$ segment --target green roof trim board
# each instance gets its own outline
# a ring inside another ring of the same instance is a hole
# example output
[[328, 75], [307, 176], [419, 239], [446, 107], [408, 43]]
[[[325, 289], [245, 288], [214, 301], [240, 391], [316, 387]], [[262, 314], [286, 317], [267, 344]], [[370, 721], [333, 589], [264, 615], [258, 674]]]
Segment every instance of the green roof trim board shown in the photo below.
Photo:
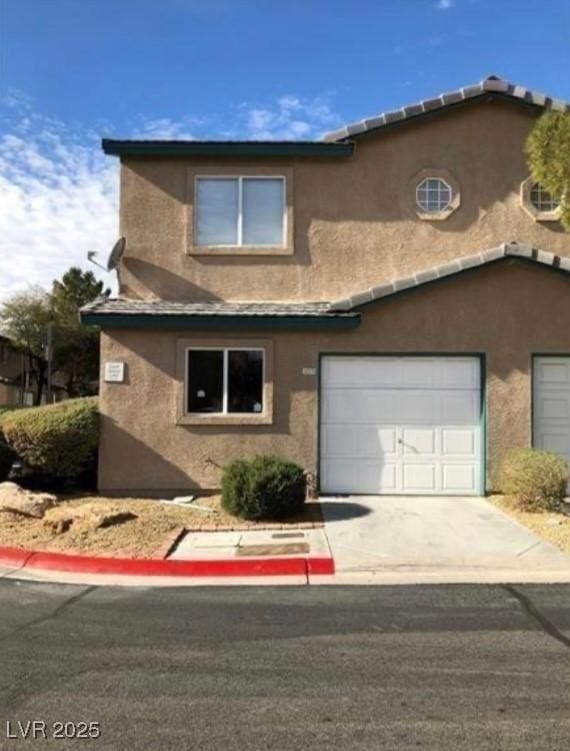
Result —
[[299, 303], [222, 303], [218, 302], [190, 303], [179, 301], [149, 301], [101, 298], [83, 307], [80, 314], [82, 324], [95, 325], [105, 328], [231, 330], [231, 329], [254, 330], [351, 330], [361, 325], [359, 313], [329, 312], [329, 302]]
[[355, 146], [351, 143], [330, 143], [319, 141], [189, 141], [125, 140], [102, 139], [102, 148], [105, 154], [117, 156], [162, 157], [206, 156], [239, 157], [309, 157], [346, 158], [352, 155]]
[[336, 316], [304, 317], [294, 316], [265, 317], [259, 316], [179, 316], [149, 315], [102, 315], [81, 313], [81, 322], [85, 325], [98, 326], [104, 329], [118, 328], [125, 329], [176, 329], [217, 330], [296, 330], [351, 330], [360, 326], [360, 315], [342, 317]]

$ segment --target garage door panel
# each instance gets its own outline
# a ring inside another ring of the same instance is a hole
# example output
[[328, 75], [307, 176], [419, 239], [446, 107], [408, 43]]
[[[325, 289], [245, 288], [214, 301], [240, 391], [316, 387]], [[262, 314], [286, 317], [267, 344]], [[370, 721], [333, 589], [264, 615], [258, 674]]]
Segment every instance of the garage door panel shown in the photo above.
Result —
[[442, 467], [442, 486], [446, 492], [454, 494], [474, 493], [476, 489], [476, 467], [472, 464], [444, 464]]
[[437, 471], [435, 464], [421, 463], [407, 463], [403, 465], [403, 492], [417, 493], [427, 493], [431, 494], [436, 492], [437, 485], [436, 481]]
[[441, 408], [439, 417], [442, 424], [469, 425], [473, 425], [478, 423], [480, 415], [480, 395], [477, 389], [477, 392], [457, 391], [446, 391], [440, 395], [440, 400]]
[[343, 387], [347, 388], [354, 387], [358, 388], [396, 385], [401, 384], [401, 366], [397, 358], [386, 358], [381, 361], [368, 358], [337, 358], [325, 360], [322, 374], [324, 383], [331, 388]]
[[537, 371], [535, 374], [539, 384], [548, 384], [550, 387], [566, 389], [570, 387], [570, 363], [565, 362], [560, 359], [549, 361], [543, 359], [537, 363]]
[[478, 368], [473, 366], [474, 362], [472, 358], [447, 358], [440, 362], [440, 383], [451, 388], [479, 389], [480, 383], [480, 376]]
[[567, 397], [561, 394], [550, 397], [539, 397], [537, 414], [539, 418], [550, 420], [567, 420], [570, 416], [570, 395]]
[[435, 455], [437, 448], [437, 434], [434, 428], [427, 429], [409, 428], [402, 428], [402, 447], [404, 455], [429, 456]]
[[362, 460], [348, 461], [336, 460], [323, 462], [322, 469], [322, 482], [325, 487], [334, 488], [335, 493], [366, 493], [375, 494], [396, 492], [397, 486], [396, 478], [397, 474], [397, 467], [395, 463], [379, 463], [375, 460], [370, 461]]
[[387, 457], [395, 455], [397, 448], [396, 428], [381, 428], [367, 425], [333, 424], [324, 426], [321, 435], [323, 453], [328, 457], [346, 458], [375, 457], [381, 455]]
[[427, 358], [414, 358], [410, 357], [403, 361], [401, 367], [401, 377], [399, 385], [414, 387], [430, 388], [438, 381], [439, 369], [437, 361]]
[[[369, 390], [363, 389], [359, 391], [335, 389], [326, 389], [323, 413], [324, 421], [351, 422], [393, 422], [397, 412], [393, 401], [388, 393], [376, 390]], [[355, 399], [355, 393], [359, 395]]]
[[570, 435], [563, 433], [554, 433], [542, 432], [540, 435], [542, 448], [547, 451], [549, 451], [563, 455], [567, 455], [570, 454]]
[[[533, 370], [533, 400], [534, 404], [533, 425], [533, 445], [537, 448], [555, 452], [568, 462], [570, 458], [570, 356], [543, 356], [535, 359]], [[567, 490], [570, 494], [570, 482]]]
[[474, 431], [469, 429], [449, 428], [445, 426], [442, 430], [442, 454], [447, 457], [452, 456], [475, 457], [477, 449], [476, 435]]
[[321, 404], [321, 487], [324, 492], [433, 494], [438, 493], [476, 493], [481, 472], [480, 407], [480, 366], [477, 358], [364, 356], [344, 357], [323, 357]]

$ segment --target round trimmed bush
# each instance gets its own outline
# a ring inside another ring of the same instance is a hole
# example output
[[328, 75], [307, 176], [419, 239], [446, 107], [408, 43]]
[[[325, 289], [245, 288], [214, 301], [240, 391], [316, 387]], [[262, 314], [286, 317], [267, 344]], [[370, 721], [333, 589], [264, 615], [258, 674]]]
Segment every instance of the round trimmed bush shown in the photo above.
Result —
[[511, 498], [520, 509], [531, 511], [550, 510], [556, 508], [565, 496], [569, 477], [569, 471], [567, 463], [559, 456], [553, 453], [534, 449], [516, 449], [507, 453], [500, 466], [498, 474], [498, 485], [501, 492]]
[[275, 456], [258, 456], [251, 460], [236, 460], [224, 469], [222, 479], [222, 507], [230, 514], [248, 520], [279, 519], [294, 515], [302, 510], [306, 496], [306, 479], [303, 469], [294, 463]]
[[64, 480], [70, 480], [89, 472], [95, 466], [99, 432], [99, 416], [96, 398], [81, 398], [50, 405], [17, 410], [4, 416], [2, 420], [2, 430], [7, 444], [23, 461], [28, 468], [38, 473]]

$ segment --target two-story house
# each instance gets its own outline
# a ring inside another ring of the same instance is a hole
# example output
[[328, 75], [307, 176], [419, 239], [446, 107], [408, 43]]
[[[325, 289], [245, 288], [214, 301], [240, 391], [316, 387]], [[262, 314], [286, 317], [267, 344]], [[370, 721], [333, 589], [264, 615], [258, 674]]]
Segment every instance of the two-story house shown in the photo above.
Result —
[[104, 152], [121, 158], [120, 227], [127, 246], [119, 267], [119, 299], [94, 302], [82, 311], [83, 322], [102, 326], [100, 488], [104, 492], [162, 494], [220, 487], [220, 468], [235, 458], [267, 453], [288, 457], [315, 473], [322, 493], [481, 495], [493, 485], [493, 470], [507, 449], [535, 445], [570, 457], [570, 238], [559, 225], [557, 201], [529, 178], [523, 144], [534, 122], [546, 110], [569, 111], [569, 105], [491, 76], [478, 84], [353, 124], [317, 142], [103, 141]]

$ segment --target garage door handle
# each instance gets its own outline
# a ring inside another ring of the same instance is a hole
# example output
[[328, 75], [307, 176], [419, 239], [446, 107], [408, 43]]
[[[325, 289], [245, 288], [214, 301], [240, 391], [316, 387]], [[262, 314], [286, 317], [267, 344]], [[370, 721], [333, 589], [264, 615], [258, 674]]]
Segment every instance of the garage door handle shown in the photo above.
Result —
[[398, 445], [399, 444], [403, 444], [403, 440], [399, 438], [397, 440]]

